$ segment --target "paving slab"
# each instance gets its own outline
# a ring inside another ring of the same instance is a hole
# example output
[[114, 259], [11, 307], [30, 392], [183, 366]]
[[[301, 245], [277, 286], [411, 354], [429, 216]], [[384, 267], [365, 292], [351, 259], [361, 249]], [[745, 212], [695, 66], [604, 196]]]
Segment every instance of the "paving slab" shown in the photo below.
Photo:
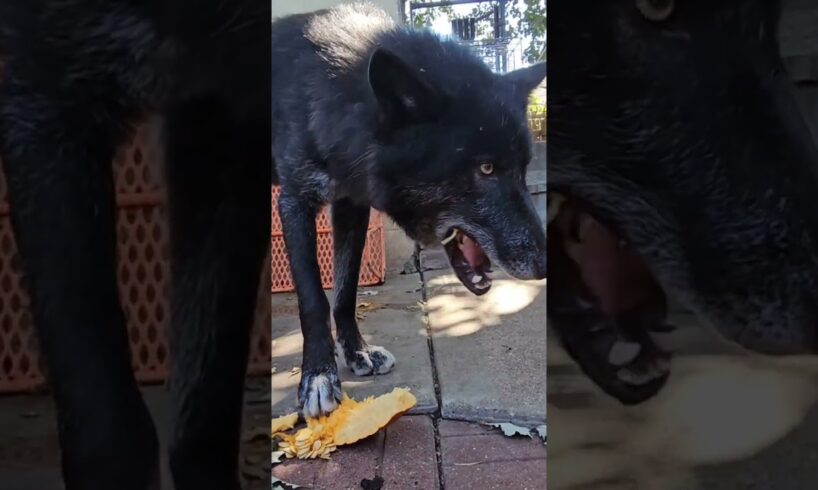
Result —
[[[369, 343], [385, 347], [396, 356], [397, 362], [395, 368], [386, 375], [358, 377], [346, 368], [340, 367], [343, 389], [353, 398], [358, 399], [371, 395], [380, 395], [390, 391], [395, 387], [408, 387], [419, 401], [410, 413], [431, 413], [437, 409], [431, 363], [428, 348], [428, 337], [423, 320], [421, 283], [417, 274], [396, 275], [387, 278], [385, 284], [375, 287], [361, 288], [359, 292], [359, 304], [365, 302], [369, 305], [362, 309], [365, 318], [359, 321], [359, 326], [364, 337]], [[272, 364], [276, 371], [272, 376], [272, 415], [277, 416], [297, 410], [296, 391], [300, 376], [297, 370], [301, 365], [302, 339], [298, 318], [297, 301], [294, 294], [273, 294], [272, 299]], [[328, 296], [332, 302], [332, 292], [328, 291]]]
[[497, 431], [477, 431], [478, 426], [464, 422], [442, 421], [447, 427], [441, 427], [441, 435], [440, 442], [442, 458], [443, 480], [447, 488], [511, 489], [520, 490], [546, 490], [546, 447], [540, 440], [522, 437], [507, 438]]
[[576, 489], [597, 490], [619, 488], [660, 488], [670, 490], [728, 490], [782, 488], [801, 490], [818, 488], [818, 359], [801, 357], [777, 358], [752, 355], [725, 341], [690, 315], [675, 315], [670, 321], [680, 328], [664, 340], [675, 352], [667, 385], [654, 399], [637, 406], [625, 407], [604, 394], [580, 372], [556, 341], [548, 344], [549, 399], [549, 490]]
[[439, 481], [437, 468], [434, 427], [431, 417], [426, 416], [413, 416], [401, 418], [387, 428], [382, 469], [382, 476], [384, 480], [384, 489], [391, 490], [417, 489], [422, 490], [434, 490], [439, 488]]
[[492, 274], [494, 278], [492, 288], [486, 295], [478, 297], [467, 291], [450, 271], [441, 251], [423, 251], [427, 299], [426, 310], [432, 335], [441, 393], [442, 413], [443, 418], [478, 421], [512, 421], [532, 425], [546, 423], [546, 298], [544, 281], [517, 281], [497, 271]]

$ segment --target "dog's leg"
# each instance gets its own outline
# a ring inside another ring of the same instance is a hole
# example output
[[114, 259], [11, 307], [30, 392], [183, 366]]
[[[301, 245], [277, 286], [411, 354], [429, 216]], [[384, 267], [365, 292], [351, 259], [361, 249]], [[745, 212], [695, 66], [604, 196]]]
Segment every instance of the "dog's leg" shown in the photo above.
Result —
[[269, 245], [270, 209], [269, 116], [255, 121], [237, 121], [218, 99], [206, 98], [188, 102], [170, 110], [167, 116], [165, 129], [171, 232], [172, 285], [171, 374], [172, 416], [173, 428], [170, 446], [170, 464], [176, 490], [211, 488], [229, 490], [239, 488], [238, 462], [244, 381], [261, 271], [266, 249]]
[[111, 161], [117, 144], [125, 136], [114, 128], [122, 128], [122, 121], [114, 117], [109, 121], [96, 121], [91, 115], [110, 114], [102, 107], [65, 107], [67, 97], [57, 101], [10, 92], [0, 91], [0, 153], [8, 183], [13, 226], [29, 287], [32, 314], [56, 407], [63, 476], [66, 489], [137, 489], [158, 488], [158, 444], [156, 432], [134, 378], [124, 317], [118, 298], [116, 267], [115, 204]]
[[338, 341], [337, 354], [356, 375], [361, 376], [376, 374], [384, 374], [390, 371], [395, 364], [395, 358], [391, 353], [382, 347], [367, 344], [362, 337], [357, 324], [356, 313], [357, 286], [359, 277], [362, 255], [365, 243], [370, 211], [368, 207], [356, 205], [346, 198], [333, 203], [332, 215], [334, 248], [334, 270], [335, 304], [333, 314], [335, 321]]
[[285, 237], [285, 241], [297, 294], [301, 327], [304, 340], [301, 375], [298, 396], [299, 403], [305, 416], [314, 417], [332, 412], [341, 398], [341, 387], [334, 355], [334, 348], [330, 325], [329, 303], [322, 288], [319, 266], [316, 256], [316, 237], [315, 220], [319, 205], [299, 196], [292, 194], [284, 187], [279, 202], [279, 209]]

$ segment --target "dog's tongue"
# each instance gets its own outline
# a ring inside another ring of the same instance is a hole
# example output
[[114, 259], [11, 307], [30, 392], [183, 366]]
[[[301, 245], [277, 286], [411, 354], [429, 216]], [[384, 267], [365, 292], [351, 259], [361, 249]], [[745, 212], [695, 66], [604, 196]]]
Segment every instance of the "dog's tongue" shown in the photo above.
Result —
[[475, 270], [486, 262], [487, 257], [474, 240], [464, 234], [459, 243], [459, 247], [469, 265]]

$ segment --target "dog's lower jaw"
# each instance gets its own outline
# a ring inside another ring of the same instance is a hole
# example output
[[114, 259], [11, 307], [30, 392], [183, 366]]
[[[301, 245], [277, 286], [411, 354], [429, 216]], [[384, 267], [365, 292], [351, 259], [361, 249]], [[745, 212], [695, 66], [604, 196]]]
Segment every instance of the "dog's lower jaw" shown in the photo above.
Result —
[[341, 342], [336, 342], [336, 359], [338, 364], [347, 367], [357, 376], [362, 376], [386, 374], [392, 370], [396, 363], [395, 356], [386, 349], [382, 347], [374, 345], [369, 345], [365, 343], [357, 349], [345, 349]]

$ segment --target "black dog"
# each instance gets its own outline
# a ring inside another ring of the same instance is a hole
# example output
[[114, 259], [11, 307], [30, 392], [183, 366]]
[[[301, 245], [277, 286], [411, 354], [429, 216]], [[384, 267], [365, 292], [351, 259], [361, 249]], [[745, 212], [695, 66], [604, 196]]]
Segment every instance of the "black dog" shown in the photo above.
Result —
[[650, 331], [665, 330], [666, 295], [673, 295], [728, 338], [748, 348], [772, 355], [818, 351], [818, 153], [794, 99], [793, 88], [782, 63], [776, 38], [780, 6], [773, 0], [747, 0], [702, 2], [663, 0], [570, 1], [552, 3], [549, 55], [553, 73], [549, 89], [549, 185], [564, 201], [549, 228], [549, 319], [570, 354], [597, 384], [624, 403], [638, 403], [656, 394], [668, 376], [668, 355], [653, 343]]
[[158, 487], [157, 436], [132, 374], [127, 335], [117, 293], [115, 245], [115, 210], [111, 162], [116, 148], [127, 141], [133, 127], [154, 111], [164, 115], [164, 143], [172, 234], [171, 392], [173, 425], [170, 462], [176, 489], [239, 489], [237, 456], [248, 345], [261, 271], [269, 236], [269, 171], [270, 5], [267, 0], [233, 0], [205, 2], [159, 1], [92, 0], [52, 1], [4, 0], [0, 7], [0, 156], [7, 176], [14, 229], [30, 287], [33, 315], [57, 408], [64, 478], [67, 489], [142, 489]]
[[273, 75], [273, 159], [282, 189], [279, 207], [298, 297], [304, 349], [299, 401], [306, 415], [313, 416], [333, 411], [340, 396], [328, 301], [322, 290], [316, 258], [315, 215], [324, 203], [332, 203], [335, 251], [335, 305], [333, 313], [338, 337], [338, 356], [358, 375], [387, 373], [396, 361], [387, 350], [364, 343], [355, 320], [356, 287], [370, 206], [387, 213], [415, 240], [427, 245], [444, 241], [452, 267], [463, 284], [476, 295], [487, 292], [492, 281], [487, 274], [491, 260], [519, 279], [545, 277], [545, 237], [523, 179], [532, 149], [525, 115], [528, 95], [546, 76], [541, 64], [503, 76], [495, 75], [465, 48], [426, 32], [397, 27], [386, 14], [365, 3], [281, 19], [273, 24], [273, 66], [289, 66]]

